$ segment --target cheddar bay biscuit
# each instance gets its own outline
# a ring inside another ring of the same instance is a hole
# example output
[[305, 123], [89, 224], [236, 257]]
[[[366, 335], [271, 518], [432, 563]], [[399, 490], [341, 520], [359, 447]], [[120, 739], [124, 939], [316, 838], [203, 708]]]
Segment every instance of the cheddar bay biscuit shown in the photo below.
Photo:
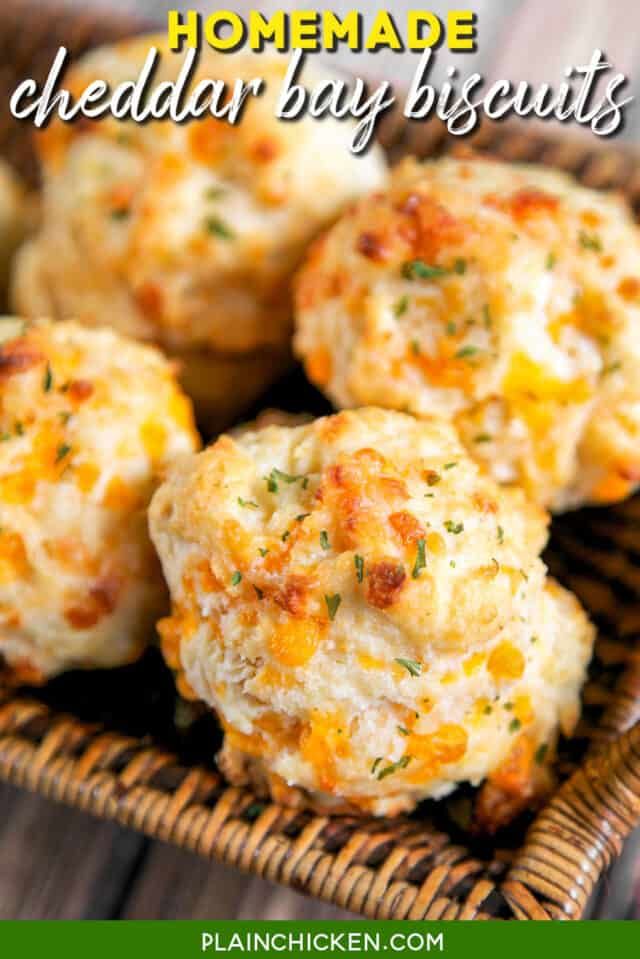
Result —
[[409, 411], [419, 416], [441, 414], [455, 424], [469, 452], [501, 483], [522, 485], [536, 501], [559, 511], [586, 503], [605, 503], [624, 498], [637, 487], [640, 475], [640, 235], [625, 204], [617, 197], [585, 189], [566, 175], [546, 169], [477, 160], [444, 159], [422, 164], [406, 159], [393, 173], [389, 189], [362, 200], [316, 243], [298, 277], [295, 346], [311, 379], [341, 408], [370, 404]]
[[135, 659], [153, 636], [153, 622], [165, 607], [165, 587], [147, 532], [146, 506], [164, 468], [181, 454], [193, 452], [198, 446], [189, 402], [177, 386], [171, 366], [155, 349], [131, 342], [109, 330], [89, 330], [72, 323], [39, 323], [30, 326], [19, 320], [3, 318], [0, 329], [0, 656], [16, 681], [40, 682], [66, 669], [117, 666]]
[[517, 755], [519, 798], [528, 796], [544, 753], [551, 755], [559, 727], [570, 733], [578, 714], [578, 696], [594, 633], [576, 599], [549, 578], [539, 555], [546, 539], [546, 515], [519, 491], [503, 490], [481, 473], [460, 444], [450, 423], [364, 408], [293, 428], [270, 426], [234, 437], [223, 436], [209, 449], [178, 464], [151, 502], [150, 527], [172, 595], [173, 614], [159, 624], [164, 654], [185, 694], [202, 699], [216, 710], [226, 733], [220, 764], [233, 783], [248, 783], [284, 802], [306, 802], [316, 808], [391, 813], [411, 809], [420, 799], [443, 797], [460, 782], [496, 778]]
[[[354, 198], [383, 184], [386, 166], [379, 147], [360, 159], [348, 152], [353, 125], [335, 120], [282, 122], [275, 117], [277, 97], [289, 62], [286, 57], [204, 52], [191, 86], [204, 77], [224, 80], [232, 90], [235, 79], [264, 78], [263, 94], [249, 99], [236, 126], [210, 116], [182, 124], [152, 121], [141, 124], [110, 119], [73, 124], [56, 121], [37, 139], [45, 184], [42, 230], [21, 254], [14, 285], [17, 308], [31, 316], [46, 311], [57, 317], [73, 316], [90, 325], [115, 324], [120, 331], [158, 344], [182, 362], [186, 387], [195, 399], [198, 412], [214, 427], [226, 425], [264, 389], [290, 361], [291, 313], [290, 280], [309, 240]], [[129, 40], [91, 53], [73, 68], [67, 83], [80, 90], [97, 77], [116, 83], [137, 76], [152, 44], [162, 53], [155, 81], [176, 80], [184, 57], [167, 51], [164, 38], [151, 36]], [[310, 63], [303, 76], [309, 85], [328, 75]]]

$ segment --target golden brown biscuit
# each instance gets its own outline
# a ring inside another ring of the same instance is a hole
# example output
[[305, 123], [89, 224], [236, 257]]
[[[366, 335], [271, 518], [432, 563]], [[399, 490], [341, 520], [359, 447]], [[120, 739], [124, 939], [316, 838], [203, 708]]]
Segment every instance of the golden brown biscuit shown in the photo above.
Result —
[[345, 412], [294, 428], [270, 426], [235, 438], [225, 435], [207, 450], [178, 464], [152, 500], [149, 525], [172, 593], [173, 615], [159, 624], [165, 659], [180, 675], [180, 690], [215, 707], [226, 733], [220, 764], [233, 783], [250, 783], [284, 802], [307, 802], [317, 808], [391, 813], [411, 809], [420, 799], [442, 797], [463, 781], [478, 783], [488, 776], [499, 785], [507, 764], [518, 766], [518, 796], [528, 798], [544, 753], [552, 753], [559, 727], [570, 733], [579, 712], [578, 698], [594, 633], [576, 598], [548, 578], [539, 554], [546, 540], [546, 515], [518, 490], [503, 490], [481, 472], [459, 443], [451, 424], [375, 409]]
[[[220, 411], [226, 423], [258, 394], [289, 360], [291, 328], [290, 278], [311, 238], [351, 200], [384, 182], [385, 164], [379, 147], [360, 159], [347, 150], [354, 126], [337, 120], [281, 122], [275, 118], [276, 99], [288, 64], [288, 58], [246, 54], [225, 55], [203, 53], [193, 84], [206, 75], [232, 84], [236, 78], [264, 77], [265, 93], [249, 100], [237, 126], [210, 117], [187, 123], [153, 122], [139, 125], [102, 118], [99, 123], [69, 124], [55, 122], [37, 139], [44, 177], [44, 211], [41, 232], [22, 252], [13, 288], [18, 309], [30, 315], [44, 311], [93, 325], [115, 324], [121, 332], [156, 343], [184, 362], [186, 383], [204, 414]], [[137, 75], [152, 43], [163, 51], [156, 81], [175, 80], [184, 56], [167, 52], [163, 37], [145, 37], [98, 50], [77, 64], [67, 79], [72, 88], [82, 89], [96, 76], [115, 82]], [[326, 75], [320, 68], [309, 64], [308, 83]]]
[[198, 447], [189, 400], [179, 390], [170, 365], [155, 349], [131, 342], [109, 330], [90, 330], [68, 322], [27, 325], [17, 319], [3, 318], [0, 329], [0, 655], [18, 681], [40, 682], [66, 669], [117, 666], [136, 658], [153, 635], [153, 622], [165, 607], [165, 589], [147, 532], [146, 506], [165, 466], [181, 454], [193, 452]]
[[296, 351], [304, 361], [308, 375], [340, 407], [374, 404], [424, 415], [441, 414], [455, 423], [468, 450], [501, 483], [522, 485], [535, 500], [558, 511], [587, 502], [605, 503], [626, 497], [640, 481], [640, 237], [627, 206], [618, 197], [587, 190], [568, 177], [545, 169], [484, 161], [445, 159], [423, 164], [408, 159], [395, 170], [388, 191], [362, 200], [316, 244], [298, 278]]

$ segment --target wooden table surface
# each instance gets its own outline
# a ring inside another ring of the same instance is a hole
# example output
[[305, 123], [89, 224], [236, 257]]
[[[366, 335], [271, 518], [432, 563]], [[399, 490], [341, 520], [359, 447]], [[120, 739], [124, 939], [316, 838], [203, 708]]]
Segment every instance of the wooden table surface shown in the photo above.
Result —
[[[0, 918], [40, 919], [103, 918], [189, 918], [204, 919], [227, 918], [345, 918], [348, 914], [196, 856], [18, 790], [0, 784]], [[595, 45], [605, 50], [617, 68], [631, 74], [640, 60], [640, 7], [635, 0], [566, 0], [560, 5], [554, 0], [478, 0], [470, 6], [478, 13], [479, 42], [476, 66], [488, 75], [527, 79], [538, 82], [560, 76], [563, 66], [588, 60]], [[627, 846], [627, 853], [611, 877], [605, 880], [592, 907], [592, 914], [605, 918], [640, 918], [640, 831]], [[103, 4], [161, 15], [168, 8], [195, 8], [197, 3], [182, 4], [163, 0], [102, 0]], [[291, 8], [299, 4], [278, 2], [229, 4], [240, 12], [256, 5], [264, 12], [274, 7]], [[639, 110], [632, 110], [624, 135], [627, 140], [640, 137]], [[384, 76], [388, 63], [377, 57], [370, 61], [372, 71]], [[401, 1], [387, 6], [397, 15], [414, 4]], [[333, 2], [331, 9], [338, 11], [351, 8], [352, 3]], [[434, 2], [428, 8], [442, 13], [450, 4]], [[393, 78], [403, 75], [397, 56], [393, 62]], [[212, 9], [211, 4], [201, 3], [202, 9]]]

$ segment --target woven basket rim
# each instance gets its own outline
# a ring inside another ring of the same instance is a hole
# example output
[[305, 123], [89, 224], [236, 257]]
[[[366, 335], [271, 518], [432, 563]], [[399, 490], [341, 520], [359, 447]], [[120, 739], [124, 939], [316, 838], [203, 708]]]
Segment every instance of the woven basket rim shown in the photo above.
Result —
[[[251, 792], [226, 786], [218, 773], [202, 766], [181, 766], [175, 756], [147, 740], [124, 735], [51, 708], [35, 697], [0, 686], [0, 778], [239, 868], [373, 918], [486, 919], [498, 915], [513, 919], [581, 918], [592, 889], [640, 817], [640, 656], [629, 647], [626, 663], [592, 738], [586, 760], [563, 784], [536, 819], [508, 868], [493, 860], [489, 866], [443, 832], [414, 819], [378, 821], [322, 817], [261, 802], [258, 810]], [[575, 172], [588, 186], [622, 188], [636, 211], [640, 210], [640, 174], [635, 172], [640, 153], [635, 147], [550, 134], [548, 130], [513, 122], [485, 125], [465, 143], [508, 160], [536, 160]], [[5, 43], [5, 61], [12, 67], [0, 77], [0, 90], [33, 63], [43, 70], [62, 39], [72, 52], [145, 28], [143, 21], [101, 9], [86, 11], [60, 4], [46, 12], [36, 0], [6, 0], [0, 15], [0, 44]], [[442, 123], [409, 124], [396, 113], [384, 116], [379, 137], [392, 154], [411, 153], [426, 157], [460, 142], [448, 136]], [[22, 172], [34, 171], [25, 127], [6, 119], [0, 122], [0, 145]], [[18, 27], [28, 16], [37, 17], [37, 28], [26, 34]]]

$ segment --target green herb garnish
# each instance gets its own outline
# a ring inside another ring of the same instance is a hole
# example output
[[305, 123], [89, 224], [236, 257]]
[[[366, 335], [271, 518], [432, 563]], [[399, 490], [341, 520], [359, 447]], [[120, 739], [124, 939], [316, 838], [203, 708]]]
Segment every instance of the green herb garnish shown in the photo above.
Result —
[[602, 244], [600, 239], [597, 235], [585, 233], [586, 231], [581, 230], [578, 237], [580, 245], [585, 249], [597, 252], [602, 252]]
[[208, 233], [224, 240], [230, 240], [234, 238], [234, 234], [233, 232], [226, 223], [217, 217], [210, 216], [205, 219], [205, 228]]
[[71, 447], [68, 443], [63, 443], [58, 446], [56, 454], [55, 462], [56, 464], [62, 461], [71, 451]]
[[420, 538], [417, 542], [417, 553], [411, 576], [415, 579], [419, 578], [421, 570], [426, 567], [425, 546], [425, 538]]
[[411, 755], [405, 755], [396, 762], [389, 765], [380, 770], [380, 771], [377, 775], [377, 779], [381, 780], [394, 773], [398, 770], [406, 768], [411, 760]]
[[237, 497], [237, 501], [240, 506], [244, 508], [259, 509], [259, 504], [253, 501], [244, 500], [242, 497]]
[[454, 358], [459, 359], [463, 359], [468, 358], [474, 356], [478, 353], [478, 348], [473, 345], [469, 344], [462, 347], [454, 354]]
[[236, 570], [233, 574], [231, 578], [231, 585], [234, 586], [238, 585], [242, 579], [242, 575], [240, 571]]
[[340, 594], [326, 595], [324, 597], [330, 621], [333, 621], [337, 612], [341, 602], [341, 598]]
[[403, 277], [410, 280], [421, 279], [431, 279], [440, 278], [448, 275], [449, 270], [439, 266], [431, 265], [420, 259], [414, 259], [403, 264], [402, 271]]
[[[306, 477], [299, 475], [290, 475], [274, 467], [265, 479], [267, 483], [267, 488], [269, 492], [276, 493], [279, 491], [279, 482], [283, 482], [287, 484], [292, 484], [300, 480], [306, 481]], [[305, 485], [303, 481], [303, 489]]]
[[409, 305], [409, 297], [406, 295], [404, 295], [396, 302], [393, 308], [394, 315], [397, 317], [400, 317], [406, 313]]
[[364, 560], [362, 556], [356, 554], [354, 557], [354, 565], [355, 565], [357, 581], [362, 584], [364, 575]]
[[416, 677], [420, 676], [422, 671], [422, 664], [418, 662], [403, 658], [395, 658], [395, 662], [402, 666], [409, 672], [411, 676]]
[[445, 520], [444, 525], [445, 529], [450, 533], [454, 535], [460, 534], [464, 529], [464, 524], [461, 522], [457, 523], [451, 520]]
[[44, 392], [48, 392], [51, 390], [53, 383], [53, 375], [50, 363], [47, 363], [46, 369], [44, 374], [42, 387]]
[[327, 531], [323, 529], [320, 533], [320, 544], [323, 550], [327, 550], [330, 549], [330, 544]]
[[537, 749], [534, 757], [535, 761], [538, 765], [542, 765], [546, 758], [548, 751], [548, 743], [542, 743]]

